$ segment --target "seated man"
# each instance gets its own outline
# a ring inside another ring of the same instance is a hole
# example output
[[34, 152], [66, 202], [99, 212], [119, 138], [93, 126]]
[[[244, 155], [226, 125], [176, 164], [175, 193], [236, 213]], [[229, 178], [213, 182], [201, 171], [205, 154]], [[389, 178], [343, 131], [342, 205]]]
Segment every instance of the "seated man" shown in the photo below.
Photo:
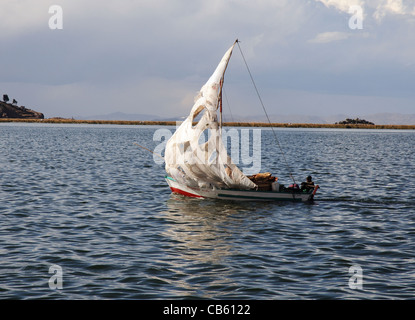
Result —
[[313, 177], [309, 176], [306, 178], [306, 182], [302, 182], [301, 185], [301, 190], [307, 190], [314, 189], [314, 181], [313, 183], [312, 178]]

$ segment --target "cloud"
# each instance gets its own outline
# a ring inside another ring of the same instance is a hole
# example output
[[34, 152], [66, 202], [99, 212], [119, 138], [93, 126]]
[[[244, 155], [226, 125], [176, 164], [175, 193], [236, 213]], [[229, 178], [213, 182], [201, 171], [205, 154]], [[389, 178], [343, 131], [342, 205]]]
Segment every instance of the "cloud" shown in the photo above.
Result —
[[348, 39], [351, 35], [351, 33], [341, 32], [322, 32], [324, 33], [319, 33], [316, 37], [308, 41], [311, 43], [327, 43], [335, 41], [343, 40]]
[[415, 1], [407, 0], [404, 5], [403, 0], [382, 0], [380, 4], [378, 4], [374, 13], [373, 12], [373, 16], [379, 23], [386, 15], [410, 15], [415, 16]]
[[[241, 46], [261, 93], [271, 101], [271, 108], [279, 108], [275, 89], [287, 89], [286, 99], [294, 98], [297, 91], [308, 92], [310, 99], [318, 100], [321, 92], [339, 96], [371, 94], [371, 96], [402, 95], [415, 98], [410, 84], [415, 81], [415, 41], [413, 18], [415, 0], [401, 1], [358, 0], [354, 1], [330, 0], [260, 0], [256, 1], [216, 0], [173, 1], [169, 0], [148, 1], [112, 0], [103, 1], [57, 0], [1, 0], [0, 5], [0, 59], [2, 66], [0, 77], [0, 89], [28, 107], [32, 105], [48, 116], [109, 113], [119, 111], [127, 113], [153, 113], [157, 115], [183, 115], [191, 106], [195, 92], [204, 84], [226, 50], [237, 37], [241, 40]], [[226, 80], [229, 103], [248, 113], [253, 113], [252, 107], [256, 96], [237, 48], [229, 65]], [[362, 30], [350, 30], [348, 23], [350, 5], [361, 5], [366, 13]], [[63, 30], [48, 29], [49, 8], [52, 3], [63, 7]], [[299, 105], [297, 110], [312, 111]], [[247, 96], [252, 90], [253, 98]], [[388, 15], [397, 19], [387, 19]]]
[[323, 3], [326, 7], [333, 7], [343, 12], [344, 12], [348, 13], [351, 6], [359, 6], [363, 7], [364, 5], [364, 0], [315, 0], [315, 1]]
[[334, 8], [340, 11], [345, 13], [349, 13], [350, 7], [353, 6], [360, 6], [364, 12], [365, 11], [372, 12], [372, 16], [377, 22], [381, 22], [387, 15], [406, 15], [415, 16], [415, 1], [413, 0], [347, 0], [316, 0], [314, 1], [322, 3], [328, 8]]
[[18, 36], [22, 34], [33, 33], [39, 31], [42, 27], [47, 28], [49, 16], [48, 13], [48, 9], [51, 4], [49, 0], [38, 0], [34, 6], [34, 0], [21, 0], [17, 1], [13, 0], [2, 0], [0, 6], [0, 39], [5, 39]]

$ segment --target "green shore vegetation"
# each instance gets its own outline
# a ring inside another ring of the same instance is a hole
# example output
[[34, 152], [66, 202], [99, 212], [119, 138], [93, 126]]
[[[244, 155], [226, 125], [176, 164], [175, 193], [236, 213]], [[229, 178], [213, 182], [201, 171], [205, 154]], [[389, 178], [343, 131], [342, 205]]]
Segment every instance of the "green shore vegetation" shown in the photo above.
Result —
[[[384, 125], [362, 124], [343, 124], [339, 123], [333, 124], [321, 124], [299, 123], [274, 123], [250, 122], [225, 122], [222, 126], [237, 127], [271, 127], [294, 128], [335, 128], [358, 129], [390, 129], [411, 130], [415, 130], [415, 125]], [[0, 123], [9, 122], [43, 123], [66, 124], [102, 124], [125, 125], [145, 125], [168, 126], [176, 126], [176, 121], [131, 121], [109, 120], [81, 120], [62, 118], [34, 119], [24, 119], [0, 118]]]

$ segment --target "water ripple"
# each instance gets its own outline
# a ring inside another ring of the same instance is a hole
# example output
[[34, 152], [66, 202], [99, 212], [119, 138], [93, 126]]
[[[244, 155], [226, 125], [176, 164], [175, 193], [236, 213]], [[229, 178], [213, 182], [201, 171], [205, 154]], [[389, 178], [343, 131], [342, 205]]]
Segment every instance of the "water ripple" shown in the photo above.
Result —
[[[238, 299], [412, 299], [415, 295], [415, 275], [413, 268], [415, 261], [415, 187], [411, 180], [415, 168], [413, 143], [415, 133], [403, 131], [396, 132], [345, 130], [277, 130], [283, 145], [289, 145], [286, 157], [292, 160], [293, 171], [305, 176], [311, 173], [322, 188], [313, 204], [218, 201], [193, 199], [171, 194], [163, 180], [164, 167], [153, 162], [152, 155], [134, 146], [133, 142], [145, 142], [152, 149], [158, 143], [151, 140], [156, 128], [148, 127], [43, 125], [17, 125], [1, 124], [0, 160], [2, 164], [0, 179], [0, 243], [0, 297], [11, 299], [179, 299], [187, 298]], [[283, 180], [281, 157], [274, 151], [271, 131], [262, 130], [263, 163]], [[61, 266], [63, 273], [63, 290], [51, 290], [48, 283], [52, 275], [48, 270], [51, 265]], [[363, 271], [363, 289], [349, 288], [350, 266], [360, 266]]]

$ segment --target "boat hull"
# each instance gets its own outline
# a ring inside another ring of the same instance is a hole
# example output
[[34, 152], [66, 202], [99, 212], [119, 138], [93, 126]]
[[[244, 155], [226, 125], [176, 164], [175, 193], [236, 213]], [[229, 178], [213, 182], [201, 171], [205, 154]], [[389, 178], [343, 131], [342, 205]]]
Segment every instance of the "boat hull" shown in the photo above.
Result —
[[229, 189], [213, 189], [189, 187], [179, 183], [174, 179], [168, 176], [164, 177], [173, 193], [181, 194], [185, 196], [197, 198], [207, 198], [228, 200], [249, 201], [290, 201], [301, 202], [312, 201], [319, 186], [309, 192], [274, 191], [239, 190]]

